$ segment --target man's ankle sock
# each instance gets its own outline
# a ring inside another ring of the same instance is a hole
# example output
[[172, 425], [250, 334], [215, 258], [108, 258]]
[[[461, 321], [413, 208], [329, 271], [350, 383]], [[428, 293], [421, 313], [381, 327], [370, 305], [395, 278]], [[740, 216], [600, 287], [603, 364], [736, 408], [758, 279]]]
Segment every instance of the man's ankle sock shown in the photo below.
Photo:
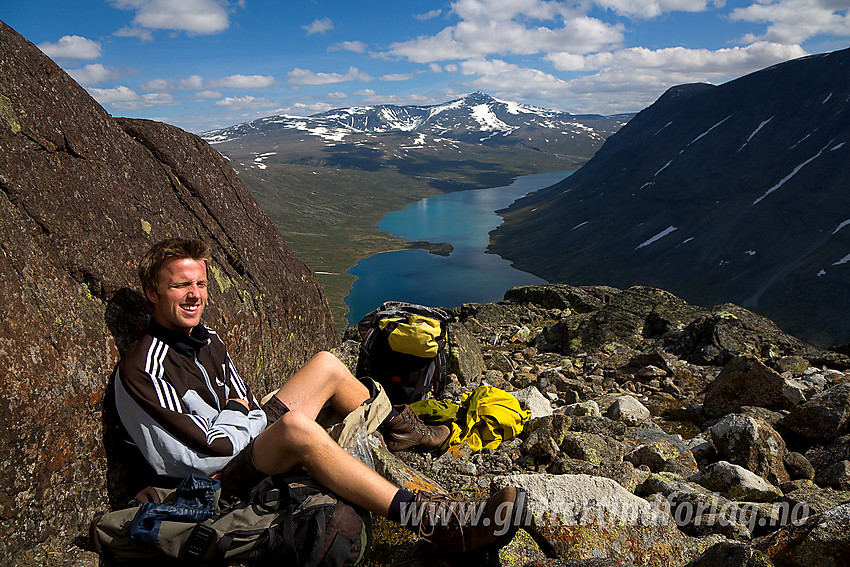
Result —
[[385, 427], [388, 426], [391, 421], [401, 413], [397, 409], [392, 409], [385, 419], [381, 422], [381, 427]]
[[401, 508], [403, 503], [412, 503], [415, 499], [415, 494], [405, 489], [399, 489], [391, 502], [387, 518], [391, 521], [398, 523], [401, 523]]

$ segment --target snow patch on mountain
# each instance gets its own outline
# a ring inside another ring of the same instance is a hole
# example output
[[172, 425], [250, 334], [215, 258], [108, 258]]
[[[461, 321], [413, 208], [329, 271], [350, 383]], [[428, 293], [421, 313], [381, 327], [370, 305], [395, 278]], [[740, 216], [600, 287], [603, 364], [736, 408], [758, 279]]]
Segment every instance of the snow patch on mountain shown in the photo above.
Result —
[[670, 234], [679, 228], [674, 226], [669, 226], [669, 227], [660, 232], [642, 243], [634, 249], [637, 250], [645, 247], [650, 245], [664, 237]]

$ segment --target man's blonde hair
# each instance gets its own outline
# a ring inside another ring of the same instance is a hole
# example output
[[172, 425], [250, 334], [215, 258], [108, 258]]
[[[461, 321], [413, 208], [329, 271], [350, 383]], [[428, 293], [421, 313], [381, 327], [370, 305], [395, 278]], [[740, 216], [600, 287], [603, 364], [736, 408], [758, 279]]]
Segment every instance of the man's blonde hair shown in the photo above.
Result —
[[138, 272], [145, 295], [150, 288], [156, 292], [160, 270], [164, 262], [170, 258], [185, 259], [190, 259], [198, 261], [204, 261], [208, 268], [212, 258], [210, 248], [205, 242], [195, 239], [188, 239], [172, 238], [161, 241], [150, 248], [144, 255], [139, 263]]

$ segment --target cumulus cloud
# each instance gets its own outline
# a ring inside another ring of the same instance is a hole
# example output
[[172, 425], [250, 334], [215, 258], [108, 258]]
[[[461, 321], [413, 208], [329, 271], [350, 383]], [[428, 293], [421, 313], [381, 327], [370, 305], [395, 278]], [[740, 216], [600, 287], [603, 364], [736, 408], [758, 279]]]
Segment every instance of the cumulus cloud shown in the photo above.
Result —
[[134, 37], [143, 42], [148, 42], [154, 39], [152, 32], [146, 29], [135, 27], [125, 26], [113, 33], [114, 36], [123, 37]]
[[[432, 36], [421, 36], [416, 39], [390, 44], [389, 55], [405, 57], [414, 62], [423, 63], [484, 57], [495, 54], [516, 54], [525, 55], [555, 51], [566, 51], [580, 54], [604, 50], [620, 44], [624, 35], [624, 26], [618, 23], [610, 24], [582, 14], [571, 14], [569, 18], [560, 17], [546, 26], [539, 22], [529, 23], [528, 16], [554, 18], [561, 10], [549, 6], [530, 6], [527, 13], [518, 14], [516, 5], [498, 0], [464, 0], [455, 4], [455, 12], [463, 17], [456, 25], [449, 26]], [[494, 13], [486, 12], [493, 7]]]
[[759, 0], [746, 7], [738, 7], [733, 10], [730, 16], [732, 20], [769, 24], [765, 34], [758, 36], [751, 35], [744, 38], [745, 41], [761, 40], [778, 43], [799, 44], [810, 38], [823, 34], [828, 34], [840, 37], [850, 37], [850, 7], [846, 1], [838, 0]]
[[556, 99], [564, 97], [568, 91], [568, 83], [554, 75], [532, 68], [525, 67], [499, 60], [487, 60], [479, 59], [466, 61], [459, 63], [460, 73], [464, 75], [478, 77], [468, 81], [466, 85], [471, 89], [489, 92], [507, 92], [520, 99], [532, 96]]
[[296, 68], [288, 73], [287, 83], [301, 85], [322, 85], [356, 81], [363, 82], [370, 82], [375, 79], [367, 74], [361, 72], [355, 67], [350, 67], [348, 71], [344, 74], [332, 73], [317, 73], [306, 69]]
[[435, 9], [428, 12], [421, 14], [415, 14], [413, 17], [418, 20], [429, 20], [437, 17], [442, 14], [442, 9]]
[[170, 80], [160, 78], [156, 78], [144, 82], [141, 86], [142, 89], [156, 91], [168, 91], [174, 89], [174, 83]]
[[260, 97], [255, 97], [248, 95], [237, 97], [226, 97], [223, 99], [216, 102], [215, 105], [225, 107], [236, 110], [266, 108], [272, 107], [276, 105], [273, 101]]
[[212, 99], [220, 98], [224, 96], [221, 92], [213, 90], [203, 90], [197, 92], [193, 95], [195, 99], [201, 100]]
[[271, 87], [275, 82], [274, 77], [265, 75], [247, 75], [238, 74], [216, 79], [212, 79], [208, 82], [208, 86], [212, 88], [235, 88], [242, 89], [265, 88]]
[[415, 74], [411, 73], [406, 73], [402, 74], [385, 74], [378, 78], [382, 81], [396, 82], [409, 80], [415, 77]]
[[358, 53], [364, 53], [367, 49], [367, 44], [363, 42], [359, 41], [345, 41], [340, 43], [332, 45], [328, 47], [328, 51], [348, 51]]
[[126, 86], [119, 86], [112, 88], [105, 89], [99, 88], [87, 88], [88, 92], [101, 104], [108, 104], [118, 102], [135, 101], [141, 97], [134, 91]]
[[[691, 49], [680, 47], [666, 48], [655, 50], [639, 47], [618, 50], [610, 53], [593, 54], [583, 57], [577, 57], [571, 54], [554, 53], [546, 56], [559, 70], [605, 71], [610, 76], [620, 73], [625, 76], [632, 72], [637, 76], [650, 72], [669, 77], [667, 83], [706, 81], [716, 78], [730, 78], [757, 70], [782, 61], [807, 55], [800, 46], [758, 42], [745, 47], [722, 48], [717, 50]], [[584, 78], [588, 82], [594, 82], [593, 78]]]
[[602, 8], [609, 9], [623, 16], [642, 18], [651, 18], [659, 16], [664, 13], [674, 11], [695, 12], [704, 11], [715, 5], [722, 6], [725, 1], [689, 0], [594, 0], [594, 4]]
[[[135, 16], [133, 22], [134, 28], [177, 30], [184, 31], [194, 34], [213, 34], [223, 31], [229, 27], [229, 19], [226, 1], [220, 0], [110, 0], [111, 4], [116, 8], [135, 11]], [[125, 34], [130, 33], [131, 27]]]
[[306, 30], [308, 36], [313, 35], [318, 33], [323, 34], [329, 30], [333, 29], [334, 25], [331, 19], [327, 17], [315, 20], [311, 23], [307, 25], [301, 27]]
[[38, 45], [39, 49], [51, 58], [86, 60], [90, 60], [98, 58], [102, 55], [102, 51], [100, 43], [81, 36], [73, 35], [67, 35], [62, 37], [55, 43], [45, 42]]
[[107, 67], [99, 63], [97, 64], [90, 64], [81, 68], [73, 69], [67, 69], [66, 72], [79, 84], [85, 86], [90, 86], [116, 79], [124, 75], [120, 69], [112, 67]]
[[177, 84], [177, 88], [183, 90], [199, 90], [204, 88], [204, 80], [202, 76], [198, 75], [193, 75], [179, 80]]
[[112, 108], [123, 111], [130, 110], [137, 110], [147, 108], [154, 106], [159, 106], [174, 105], [175, 102], [171, 94], [166, 93], [148, 93], [142, 95], [136, 99], [127, 101], [117, 101], [112, 104]]

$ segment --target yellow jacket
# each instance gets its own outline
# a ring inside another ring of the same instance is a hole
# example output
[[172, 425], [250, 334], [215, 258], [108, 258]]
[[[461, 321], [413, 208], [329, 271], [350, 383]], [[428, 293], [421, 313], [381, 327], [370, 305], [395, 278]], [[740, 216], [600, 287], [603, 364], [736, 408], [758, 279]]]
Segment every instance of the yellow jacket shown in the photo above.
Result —
[[512, 438], [522, 432], [523, 424], [529, 420], [530, 412], [521, 408], [517, 399], [509, 393], [489, 385], [483, 385], [462, 396], [461, 405], [446, 401], [430, 400], [423, 400], [411, 403], [410, 407], [427, 423], [448, 425], [453, 430], [441, 448], [445, 450], [454, 445], [466, 442], [474, 452], [483, 449], [496, 449], [502, 441]]

